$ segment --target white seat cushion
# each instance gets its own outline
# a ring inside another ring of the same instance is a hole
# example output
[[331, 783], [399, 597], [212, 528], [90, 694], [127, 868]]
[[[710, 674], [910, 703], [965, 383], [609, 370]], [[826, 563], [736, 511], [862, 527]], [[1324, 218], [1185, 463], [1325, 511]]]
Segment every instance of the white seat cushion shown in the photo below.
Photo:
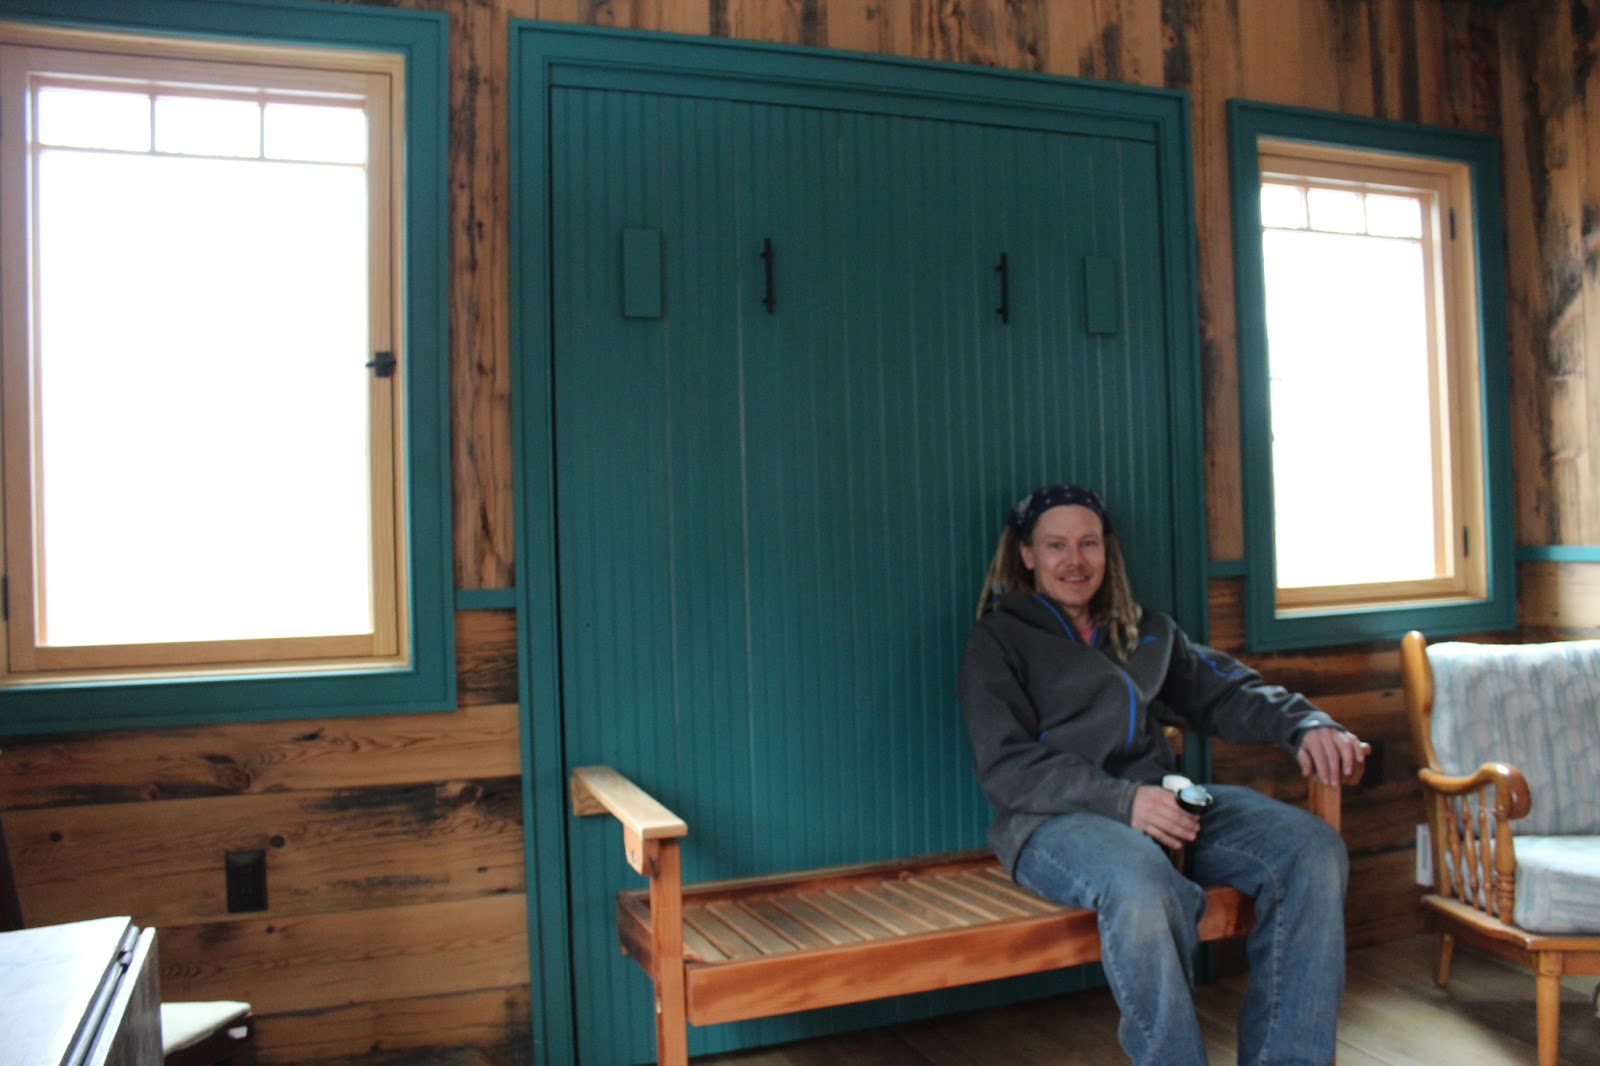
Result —
[[1600, 836], [1518, 836], [1514, 840], [1517, 860], [1514, 923], [1528, 931], [1550, 934], [1600, 934]]
[[168, 1054], [203, 1040], [218, 1030], [244, 1021], [252, 1011], [249, 1003], [234, 1001], [207, 1001], [203, 1002], [188, 1002], [162, 1003], [160, 1011], [164, 1054]]

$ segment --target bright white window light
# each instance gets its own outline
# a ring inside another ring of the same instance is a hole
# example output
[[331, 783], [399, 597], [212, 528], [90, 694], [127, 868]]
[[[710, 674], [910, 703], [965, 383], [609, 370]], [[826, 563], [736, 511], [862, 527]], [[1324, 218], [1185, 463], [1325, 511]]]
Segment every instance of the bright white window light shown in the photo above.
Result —
[[58, 87], [43, 87], [37, 92], [36, 142], [44, 145], [144, 152], [151, 148], [151, 98], [145, 93], [105, 90], [92, 90]]
[[[359, 108], [269, 107], [265, 138], [260, 103], [238, 99], [46, 90], [39, 92], [37, 239], [40, 645], [108, 645], [372, 633], [368, 348], [369, 302], [365, 123]], [[282, 145], [290, 162], [263, 156], [263, 142]]]
[[[1449, 558], [1438, 550], [1442, 535], [1436, 488], [1440, 443], [1433, 438], [1429, 332], [1430, 279], [1422, 233], [1422, 202], [1417, 198], [1312, 188], [1309, 229], [1263, 229], [1270, 376], [1277, 582], [1282, 589], [1428, 580], [1449, 574]], [[1274, 218], [1285, 219], [1280, 192]]]

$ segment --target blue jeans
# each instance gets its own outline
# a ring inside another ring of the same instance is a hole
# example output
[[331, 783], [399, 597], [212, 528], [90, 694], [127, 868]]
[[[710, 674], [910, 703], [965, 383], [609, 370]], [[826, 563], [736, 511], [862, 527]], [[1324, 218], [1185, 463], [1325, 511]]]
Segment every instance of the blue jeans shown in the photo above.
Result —
[[1343, 904], [1349, 863], [1341, 836], [1315, 815], [1242, 787], [1210, 785], [1215, 802], [1203, 815], [1201, 834], [1192, 846], [1191, 880], [1178, 873], [1160, 844], [1132, 826], [1097, 814], [1079, 813], [1057, 816], [1034, 832], [1018, 859], [1015, 879], [1033, 892], [1059, 903], [1096, 909], [1106, 976], [1121, 1013], [1119, 1040], [1136, 1065], [1206, 1066], [1207, 1059], [1192, 996], [1193, 962], [1198, 943], [1197, 923], [1206, 903], [1203, 886], [1230, 884], [1255, 898], [1256, 922], [1246, 941], [1250, 971], [1237, 1029], [1240, 1064], [1328, 1064], [1334, 1059], [1337, 1016], [1345, 977]]

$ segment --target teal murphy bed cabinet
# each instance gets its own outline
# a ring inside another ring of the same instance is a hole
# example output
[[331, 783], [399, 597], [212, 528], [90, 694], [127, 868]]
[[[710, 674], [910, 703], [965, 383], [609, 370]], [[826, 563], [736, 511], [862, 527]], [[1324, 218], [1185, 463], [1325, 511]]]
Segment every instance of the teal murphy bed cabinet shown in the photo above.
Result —
[[[633, 883], [609, 826], [569, 818], [563, 782], [571, 766], [606, 764], [664, 796], [695, 830], [684, 844], [684, 878], [702, 880], [981, 846], [988, 822], [953, 693], [956, 664], [1004, 508], [1040, 481], [1070, 479], [1102, 488], [1121, 523], [1139, 597], [1204, 633], [1206, 555], [1187, 98], [1175, 92], [834, 52], [513, 22], [512, 159], [519, 550], [535, 1043], [545, 1061], [621, 1065], [653, 1056], [649, 983], [616, 949], [614, 892]], [[1027, 989], [989, 987], [693, 1032], [694, 1054], [1014, 997]], [[1086, 978], [1072, 972], [1031, 988], [1073, 987]]]

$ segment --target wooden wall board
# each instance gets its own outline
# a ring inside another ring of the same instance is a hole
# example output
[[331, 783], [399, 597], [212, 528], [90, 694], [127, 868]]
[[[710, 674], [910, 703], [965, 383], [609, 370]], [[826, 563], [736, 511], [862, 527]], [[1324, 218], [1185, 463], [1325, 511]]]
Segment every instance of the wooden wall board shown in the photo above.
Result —
[[[823, 0], [798, 0], [788, 3], [776, 4], [752, 0], [723, 0], [721, 14], [724, 35], [736, 38], [817, 46], [826, 45], [828, 5]], [[697, 32], [710, 32], [709, 19], [700, 20], [706, 28]], [[683, 9], [693, 6], [679, 4]]]
[[1165, 55], [1168, 36], [1165, 24], [1165, 5], [1148, 3], [1144, 0], [1118, 0], [1118, 12], [1116, 38], [1121, 54], [1122, 80], [1137, 84], [1160, 86], [1165, 84]]
[[1269, 103], [1312, 105], [1326, 90], [1326, 85], [1303, 75], [1305, 53], [1327, 50], [1329, 41], [1311, 38], [1307, 20], [1316, 12], [1316, 5], [1309, 3], [1283, 3], [1278, 0], [1238, 0], [1236, 19], [1241, 64], [1238, 95]]
[[527, 1064], [531, 998], [526, 984], [515, 987], [357, 1003], [344, 1006], [281, 1013], [256, 1018], [256, 1041], [263, 1066], [356, 1058], [370, 1065], [390, 1055], [413, 1057], [417, 1052], [443, 1047], [473, 1048], [482, 1057], [479, 1061], [496, 1066]]
[[1242, 577], [1212, 578], [1208, 585], [1208, 598], [1210, 627], [1209, 644], [1218, 649], [1237, 655], [1245, 648], [1244, 581]]
[[1597, 354], [1600, 338], [1591, 335], [1591, 274], [1587, 234], [1595, 224], [1593, 187], [1600, 178], [1589, 169], [1591, 129], [1587, 101], [1593, 70], [1596, 24], [1584, 0], [1526, 6], [1503, 24], [1500, 57], [1507, 199], [1508, 268], [1517, 539], [1526, 544], [1588, 544], [1600, 541], [1600, 490], [1595, 481], [1597, 432], [1592, 396], [1599, 393]]
[[1600, 627], [1600, 563], [1529, 561], [1518, 565], [1518, 618], [1525, 625], [1573, 629], [1589, 629]]
[[1240, 420], [1234, 275], [1231, 251], [1231, 217], [1226, 101], [1240, 94], [1241, 43], [1238, 25], [1222, 6], [1193, 0], [1171, 10], [1182, 20], [1170, 26], [1164, 69], [1170, 86], [1190, 92], [1196, 198], [1197, 264], [1204, 422], [1208, 545], [1213, 558], [1241, 558], [1244, 554], [1242, 472], [1240, 454]]
[[1438, 120], [1445, 124], [1502, 133], [1502, 86], [1505, 80], [1500, 61], [1501, 21], [1498, 14], [1477, 6], [1446, 4], [1435, 9], [1446, 29], [1443, 35], [1445, 63], [1440, 83], [1445, 99]]
[[1539, 381], [1543, 347], [1536, 328], [1544, 316], [1544, 284], [1539, 272], [1540, 255], [1535, 186], [1542, 185], [1544, 126], [1537, 118], [1538, 106], [1532, 78], [1537, 59], [1537, 41], [1528, 29], [1521, 27], [1502, 35], [1499, 57], [1503, 90], [1503, 191], [1507, 205], [1521, 205], [1521, 210], [1508, 214], [1506, 229], [1507, 330], [1512, 342], [1507, 353], [1511, 390], [1510, 425], [1513, 453], [1516, 540], [1520, 544], [1556, 544], [1553, 508], [1560, 504], [1553, 499], [1543, 429], [1546, 405]]
[[836, 2], [829, 5], [827, 13], [828, 46], [836, 48], [887, 55], [909, 55], [905, 41], [908, 36], [904, 26], [908, 13], [904, 5], [894, 4]]
[[523, 892], [524, 872], [520, 777], [341, 789], [275, 792], [213, 798], [13, 810], [6, 815], [7, 839], [16, 862], [19, 897], [31, 925], [65, 922], [100, 913], [130, 914], [139, 924], [169, 927], [228, 918], [224, 858], [231, 851], [260, 850], [265, 853], [269, 912], [272, 916], [347, 911]]
[[[1449, 113], [1448, 103], [1452, 95], [1448, 89], [1453, 59], [1462, 51], [1454, 39], [1455, 27], [1447, 19], [1451, 13], [1436, 5], [1410, 5], [1409, 11], [1414, 39], [1416, 110], [1413, 120], [1436, 125], [1473, 125], [1457, 119]], [[1436, 48], [1422, 47], [1421, 42], [1439, 42]], [[1384, 47], [1392, 47], [1384, 36]]]
[[[1415, 777], [1416, 766], [1412, 760], [1405, 760], [1401, 763], [1411, 772], [1406, 776], [1395, 775], [1381, 785], [1362, 788], [1348, 809], [1349, 813], [1344, 827], [1347, 846], [1352, 856], [1404, 853], [1408, 863], [1414, 865], [1416, 827], [1426, 821], [1421, 783]], [[1403, 889], [1399, 893], [1401, 898], [1390, 902], [1409, 905], [1408, 894]]]
[[[1596, 366], [1595, 353], [1600, 347], [1600, 38], [1580, 39], [1576, 27], [1580, 16], [1592, 35], [1600, 31], [1600, 14], [1592, 0], [1573, 0], [1572, 75], [1573, 100], [1565, 130], [1572, 140], [1572, 168], [1579, 176], [1575, 205], [1575, 246], [1568, 250], [1580, 285], [1573, 329], [1582, 340], [1577, 359], [1584, 366], [1586, 423], [1584, 435], [1589, 447], [1589, 469], [1592, 475], [1600, 468], [1600, 404], [1600, 367]], [[1593, 477], [1582, 487], [1587, 495], [1582, 535], [1586, 544], [1600, 539], [1600, 490]]]
[[1355, 693], [1394, 688], [1399, 685], [1399, 663], [1398, 642], [1340, 646], [1322, 649], [1249, 655], [1244, 649], [1243, 578], [1217, 578], [1210, 581], [1211, 646], [1238, 656], [1274, 682], [1316, 698], [1334, 694]]
[[456, 619], [458, 706], [464, 707], [483, 704], [514, 704], [518, 698], [516, 679], [517, 664], [516, 617], [514, 610], [472, 610], [457, 612]]
[[517, 775], [521, 773], [516, 704], [496, 704], [464, 708], [452, 713], [339, 718], [11, 739], [0, 752], [0, 809], [8, 812], [48, 807], [152, 801], [315, 788], [341, 789]]
[[1396, 850], [1352, 858], [1346, 902], [1346, 939], [1349, 946], [1356, 947], [1383, 942], [1423, 931], [1427, 926], [1421, 906], [1422, 888], [1415, 883], [1415, 858], [1413, 850]]
[[259, 1015], [521, 986], [529, 982], [524, 896], [511, 895], [326, 914], [255, 917], [159, 929], [163, 997], [176, 1000], [227, 998], [249, 1001]]
[[[1346, 110], [1364, 114], [1371, 111], [1370, 72], [1374, 68], [1366, 48], [1368, 0], [1358, 0], [1336, 5], [1303, 5], [1291, 39], [1278, 41], [1285, 51], [1260, 56], [1263, 62], [1255, 71], [1258, 77], [1267, 66], [1273, 70], [1271, 84], [1276, 87], [1291, 80], [1295, 88], [1278, 90], [1294, 95], [1287, 101], [1325, 110]], [[1364, 95], [1364, 99], [1350, 100], [1346, 98]]]
[[[1416, 6], [1399, 4], [1394, 0], [1370, 0], [1363, 14], [1365, 24], [1361, 42], [1370, 50], [1370, 68], [1365, 86], [1359, 92], [1366, 98], [1357, 104], [1354, 91], [1342, 89], [1341, 98], [1348, 102], [1343, 109], [1374, 114], [1380, 117], [1416, 121], [1420, 119], [1420, 67], [1425, 52], [1418, 47], [1418, 16]], [[1437, 51], [1430, 49], [1425, 53], [1430, 60], [1437, 57]]]
[[1041, 69], [1068, 76], [1162, 86], [1164, 79], [1164, 38], [1160, 13], [1154, 5], [1133, 0], [1099, 0], [1095, 2], [1036, 11], [1033, 21], [1033, 35], [1044, 40], [1047, 59]]
[[508, 165], [503, 133], [507, 120], [508, 23], [494, 4], [449, 0], [437, 6], [450, 16], [450, 123], [448, 167], [452, 237], [449, 253], [453, 520], [456, 582], [458, 588], [499, 588], [514, 585], [513, 508], [509, 343]]
[[1558, 543], [1584, 543], [1599, 530], [1593, 446], [1589, 431], [1591, 387], [1584, 332], [1581, 222], [1584, 174], [1584, 109], [1574, 81], [1577, 72], [1562, 59], [1573, 54], [1572, 19], [1554, 16], [1555, 5], [1548, 5], [1531, 20], [1539, 26], [1541, 55], [1534, 74], [1544, 148], [1542, 167], [1534, 172], [1544, 180], [1534, 202], [1542, 209], [1538, 221], [1545, 295], [1542, 379], [1548, 421], [1545, 430], [1555, 500], [1559, 501], [1554, 532]]

